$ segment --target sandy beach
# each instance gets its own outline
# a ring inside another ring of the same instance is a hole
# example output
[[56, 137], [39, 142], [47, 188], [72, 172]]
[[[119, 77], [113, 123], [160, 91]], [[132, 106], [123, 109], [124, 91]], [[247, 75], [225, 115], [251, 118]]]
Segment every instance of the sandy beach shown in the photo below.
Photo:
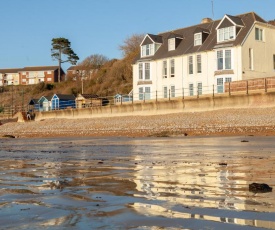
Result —
[[159, 136], [198, 136], [251, 135], [255, 135], [259, 136], [266, 135], [275, 135], [275, 108], [261, 108], [257, 109], [253, 108], [249, 109], [226, 109], [213, 111], [199, 112], [190, 112], [144, 116], [132, 116], [110, 117], [79, 119], [47, 119], [39, 121], [19, 122], [8, 123], [0, 126], [0, 136], [11, 135], [21, 138], [28, 137], [81, 136], [113, 136], [136, 137]]
[[249, 183], [265, 183], [274, 188], [275, 184], [274, 153], [274, 136], [262, 137], [249, 136], [245, 137], [188, 137], [153, 137], [147, 138], [100, 137], [18, 138], [0, 139], [0, 210], [1, 228], [6, 229], [132, 229], [140, 230], [159, 229], [221, 229], [225, 230], [240, 229], [275, 229], [275, 192], [255, 193], [249, 190]]
[[[167, 115], [137, 116], [81, 119], [47, 119], [39, 121], [13, 122], [0, 125], [0, 215], [2, 227], [12, 229], [63, 229], [67, 228], [78, 229], [169, 229], [275, 229], [274, 174], [275, 108], [259, 109], [231, 109], [203, 112], [165, 114]], [[256, 193], [249, 190], [250, 183], [263, 183], [273, 187], [272, 191]]]

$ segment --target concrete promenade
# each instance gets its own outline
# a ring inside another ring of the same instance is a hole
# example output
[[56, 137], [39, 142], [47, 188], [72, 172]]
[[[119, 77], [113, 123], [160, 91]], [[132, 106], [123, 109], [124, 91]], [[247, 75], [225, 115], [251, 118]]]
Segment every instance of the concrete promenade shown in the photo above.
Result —
[[36, 121], [53, 118], [67, 118], [71, 119], [84, 118], [113, 117], [120, 116], [153, 115], [188, 112], [197, 112], [210, 111], [222, 109], [252, 108], [262, 108], [275, 107], [275, 92], [265, 92], [261, 91], [257, 92], [255, 92], [248, 94], [233, 94], [235, 95], [224, 94], [212, 96], [213, 95], [201, 95], [199, 98], [195, 97], [188, 97], [187, 99], [179, 98], [152, 100], [130, 103], [118, 105], [107, 106], [77, 109], [72, 109], [58, 110], [46, 112], [36, 112]]

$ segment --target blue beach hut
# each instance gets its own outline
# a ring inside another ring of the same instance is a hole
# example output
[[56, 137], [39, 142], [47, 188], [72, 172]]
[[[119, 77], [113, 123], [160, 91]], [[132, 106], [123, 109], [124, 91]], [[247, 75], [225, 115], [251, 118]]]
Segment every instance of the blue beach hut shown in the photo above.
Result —
[[40, 107], [40, 111], [50, 111], [51, 109], [51, 101], [52, 97], [50, 96], [43, 96], [38, 100]]
[[52, 110], [64, 109], [69, 108], [75, 108], [76, 106], [75, 101], [75, 97], [74, 95], [58, 94], [54, 94], [51, 100], [51, 106]]

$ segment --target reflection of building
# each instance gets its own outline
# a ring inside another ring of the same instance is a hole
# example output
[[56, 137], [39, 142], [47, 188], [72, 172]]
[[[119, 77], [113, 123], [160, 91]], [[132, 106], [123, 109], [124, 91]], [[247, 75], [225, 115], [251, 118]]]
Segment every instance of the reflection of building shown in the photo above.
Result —
[[[243, 168], [247, 163], [247, 159], [241, 158], [240, 162], [232, 159], [236, 156], [225, 158], [219, 153], [206, 154], [204, 148], [202, 153], [196, 153], [203, 150], [200, 147], [183, 149], [184, 145], [178, 146], [174, 139], [173, 146], [169, 145], [165, 146], [165, 142], [158, 142], [153, 145], [147, 145], [146, 150], [135, 148], [136, 153], [143, 152], [143, 154], [137, 154], [135, 161], [137, 162], [134, 182], [137, 184], [136, 189], [140, 192], [135, 195], [146, 199], [133, 204], [133, 208], [144, 215], [161, 216], [169, 218], [187, 218], [208, 220], [210, 221], [235, 224], [240, 226], [244, 225], [248, 225], [260, 227], [267, 227], [275, 229], [275, 222], [261, 218], [254, 220], [251, 216], [251, 212], [258, 211], [259, 213], [264, 212], [275, 212], [275, 207], [264, 205], [264, 201], [270, 202], [270, 200], [262, 198], [258, 199], [248, 191], [248, 180], [247, 178], [251, 171]], [[244, 214], [240, 216], [241, 210]], [[181, 150], [186, 152], [181, 154]], [[220, 161], [226, 159], [226, 162]], [[213, 210], [213, 212], [207, 211]]]

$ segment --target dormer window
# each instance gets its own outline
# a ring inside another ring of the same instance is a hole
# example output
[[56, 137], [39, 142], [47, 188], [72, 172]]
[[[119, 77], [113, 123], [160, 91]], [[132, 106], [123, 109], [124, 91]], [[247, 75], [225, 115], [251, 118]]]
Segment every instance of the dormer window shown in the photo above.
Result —
[[244, 26], [242, 19], [240, 17], [236, 17], [228, 15], [225, 15], [216, 28], [217, 32], [217, 42], [227, 42], [225, 41], [235, 40], [238, 34]]
[[176, 50], [175, 49], [175, 38], [172, 38], [168, 39], [168, 51]]
[[202, 33], [197, 33], [195, 34], [194, 35], [194, 46], [202, 45]]
[[234, 40], [235, 38], [235, 27], [233, 26], [229, 26], [231, 27], [227, 27], [219, 29], [218, 30], [218, 42], [221, 42], [230, 40]]
[[157, 35], [147, 34], [143, 40], [140, 46], [141, 52], [141, 57], [153, 56], [159, 48], [161, 46], [162, 42], [162, 37]]
[[150, 56], [154, 54], [154, 44], [145, 44], [147, 45], [143, 45], [142, 48], [142, 57], [146, 56]]

